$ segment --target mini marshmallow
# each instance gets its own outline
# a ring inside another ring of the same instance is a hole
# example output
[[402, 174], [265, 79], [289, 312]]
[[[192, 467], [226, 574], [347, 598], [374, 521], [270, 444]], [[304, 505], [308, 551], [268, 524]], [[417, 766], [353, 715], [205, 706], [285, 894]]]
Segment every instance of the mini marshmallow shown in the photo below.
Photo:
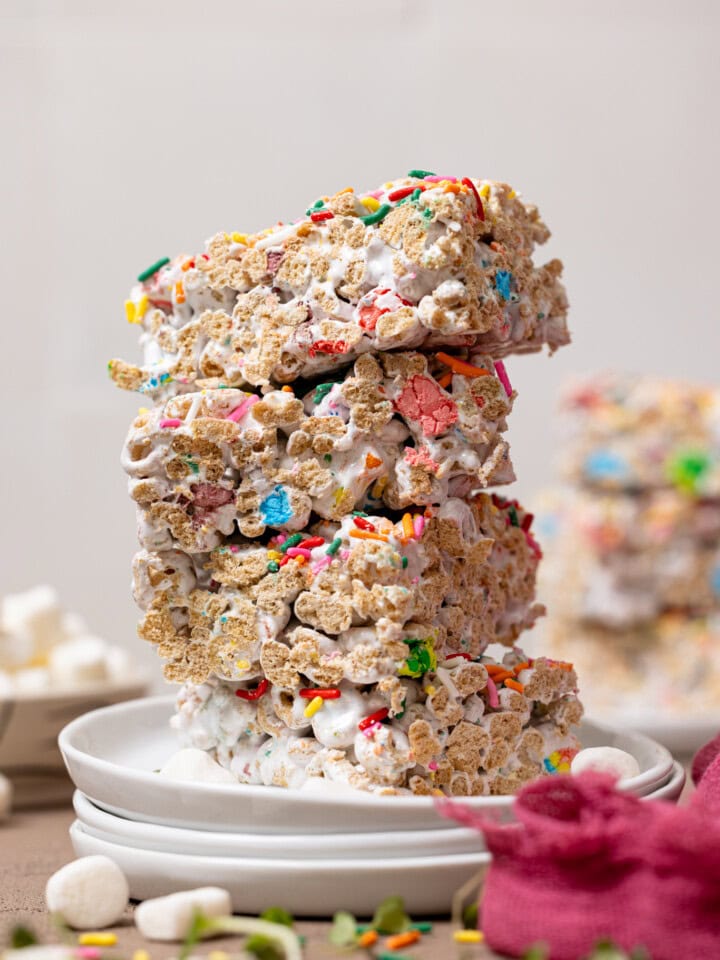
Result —
[[107, 643], [99, 638], [87, 635], [77, 637], [59, 644], [52, 649], [49, 658], [49, 670], [52, 683], [57, 686], [70, 687], [101, 683], [107, 680]]
[[14, 686], [16, 692], [29, 694], [42, 693], [46, 692], [50, 686], [50, 675], [48, 670], [44, 667], [31, 667], [19, 670], [14, 675]]
[[74, 948], [62, 945], [52, 944], [44, 944], [30, 946], [13, 950], [4, 951], [2, 955], [3, 960], [75, 960], [77, 954]]
[[195, 913], [199, 911], [208, 916], [226, 916], [232, 913], [231, 895], [226, 890], [216, 887], [204, 887], [144, 901], [137, 906], [134, 913], [135, 924], [142, 935], [148, 939], [162, 941], [181, 941], [185, 939], [190, 929]]
[[195, 781], [209, 783], [225, 783], [237, 785], [237, 778], [211, 758], [205, 751], [194, 748], [186, 748], [178, 751], [167, 761], [160, 771], [160, 775], [168, 779], [180, 781]]
[[610, 774], [621, 780], [637, 776], [640, 772], [639, 764], [634, 756], [618, 748], [607, 746], [581, 749], [574, 757], [571, 764], [571, 774], [577, 774], [589, 770]]
[[109, 858], [100, 854], [81, 858], [64, 866], [48, 879], [45, 893], [46, 903], [49, 911], [60, 916], [66, 924], [75, 929], [97, 929], [113, 925], [122, 917], [129, 900], [129, 887], [123, 871]]
[[50, 586], [40, 585], [22, 593], [4, 596], [0, 613], [0, 620], [2, 627], [7, 633], [23, 639], [23, 646], [28, 645], [30, 657], [44, 655], [62, 635], [62, 615], [57, 592]]
[[11, 781], [6, 777], [0, 773], [0, 821], [7, 819], [10, 814], [12, 805], [13, 789]]

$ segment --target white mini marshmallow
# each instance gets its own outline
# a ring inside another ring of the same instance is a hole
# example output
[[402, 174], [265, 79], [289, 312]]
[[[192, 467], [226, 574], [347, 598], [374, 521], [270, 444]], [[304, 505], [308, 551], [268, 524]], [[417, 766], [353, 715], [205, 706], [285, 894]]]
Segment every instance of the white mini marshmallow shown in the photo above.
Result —
[[159, 772], [159, 775], [171, 780], [184, 781], [194, 781], [210, 783], [224, 783], [237, 785], [237, 778], [229, 771], [222, 767], [205, 752], [196, 748], [186, 748], [178, 751], [168, 760]]
[[49, 912], [59, 915], [67, 925], [75, 929], [97, 929], [113, 925], [122, 917], [129, 900], [129, 887], [123, 871], [109, 858], [100, 854], [81, 858], [66, 865], [50, 877], [47, 883], [45, 897]]
[[581, 749], [574, 757], [571, 764], [571, 774], [577, 774], [589, 770], [611, 774], [622, 780], [636, 776], [640, 773], [640, 767], [635, 757], [619, 748], [605, 746]]
[[67, 946], [52, 944], [46, 944], [44, 945], [35, 945], [13, 950], [4, 951], [2, 955], [3, 960], [74, 960], [76, 954], [73, 948]]
[[22, 645], [24, 652], [22, 660], [45, 654], [63, 636], [62, 623], [62, 614], [57, 593], [54, 588], [46, 585], [40, 585], [22, 593], [4, 596], [0, 610], [0, 623], [5, 632], [13, 636], [18, 644]]
[[29, 694], [42, 693], [46, 692], [50, 686], [50, 678], [49, 671], [44, 667], [31, 667], [16, 671], [14, 675], [14, 685], [16, 692]]
[[49, 654], [49, 670], [53, 686], [72, 687], [101, 683], [108, 679], [106, 661], [108, 649], [107, 643], [99, 638], [88, 635], [73, 638], [55, 646]]
[[10, 814], [12, 805], [13, 789], [11, 781], [6, 777], [0, 773], [0, 821], [7, 819]]
[[144, 901], [136, 907], [134, 914], [135, 924], [142, 935], [148, 939], [160, 941], [181, 941], [185, 939], [190, 929], [195, 914], [198, 910], [207, 916], [226, 916], [232, 913], [231, 897], [228, 891], [217, 887], [205, 887]]

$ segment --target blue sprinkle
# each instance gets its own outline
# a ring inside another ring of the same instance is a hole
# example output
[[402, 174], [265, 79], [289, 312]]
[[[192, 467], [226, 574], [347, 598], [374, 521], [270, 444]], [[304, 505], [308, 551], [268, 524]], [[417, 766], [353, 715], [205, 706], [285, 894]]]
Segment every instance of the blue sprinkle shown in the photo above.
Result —
[[274, 490], [260, 505], [260, 511], [262, 519], [265, 523], [271, 526], [278, 526], [287, 523], [293, 515], [293, 512], [286, 491], [282, 486], [277, 485]]
[[720, 567], [716, 567], [713, 571], [711, 575], [711, 582], [712, 588], [716, 594], [720, 595]]
[[510, 286], [512, 279], [512, 274], [508, 271], [500, 270], [496, 272], [495, 279], [495, 285], [497, 290], [505, 301], [509, 300], [511, 295]]
[[620, 480], [627, 476], [627, 465], [625, 460], [612, 450], [598, 449], [589, 454], [584, 463], [584, 473], [592, 479], [601, 480]]
[[549, 758], [544, 758], [543, 763], [547, 772], [553, 775], [556, 771]]

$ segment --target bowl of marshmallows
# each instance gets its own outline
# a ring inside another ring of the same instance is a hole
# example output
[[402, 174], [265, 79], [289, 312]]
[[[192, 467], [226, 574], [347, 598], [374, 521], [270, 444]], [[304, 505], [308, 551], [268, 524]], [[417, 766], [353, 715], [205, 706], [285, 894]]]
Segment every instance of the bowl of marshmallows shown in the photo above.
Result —
[[57, 744], [57, 735], [68, 722], [88, 710], [140, 696], [146, 692], [147, 684], [124, 650], [92, 634], [80, 616], [63, 609], [55, 588], [43, 585], [0, 599], [0, 771], [14, 784], [15, 805], [33, 806], [56, 802], [69, 796], [71, 788]]

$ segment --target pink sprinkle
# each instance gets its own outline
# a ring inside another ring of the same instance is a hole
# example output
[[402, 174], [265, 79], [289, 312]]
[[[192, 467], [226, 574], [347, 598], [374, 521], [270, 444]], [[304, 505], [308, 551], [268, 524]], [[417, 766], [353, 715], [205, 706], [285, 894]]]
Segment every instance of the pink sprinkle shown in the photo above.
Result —
[[175, 418], [167, 418], [160, 421], [160, 428], [176, 428], [182, 426], [182, 420]]
[[280, 533], [274, 538], [274, 542], [280, 545], [285, 542], [286, 538], [287, 540], [287, 535], [284, 533]]
[[350, 550], [348, 549], [343, 549], [340, 553], [341, 559], [346, 560], [347, 560], [350, 555]]
[[313, 574], [317, 574], [332, 562], [332, 556], [325, 556], [311, 567]]
[[495, 371], [506, 392], [508, 397], [512, 395], [512, 387], [509, 380], [503, 360], [498, 360], [494, 362]]
[[301, 556], [308, 560], [311, 558], [311, 552], [308, 548], [290, 547], [286, 552], [286, 556], [291, 557], [297, 557]]
[[239, 550], [239, 546], [235, 544], [231, 544], [233, 545], [230, 545], [230, 551], [233, 553], [237, 553]]
[[253, 405], [258, 402], [260, 398], [256, 395], [253, 394], [245, 399], [245, 400], [228, 414], [225, 419], [238, 422]]
[[499, 705], [499, 701], [497, 688], [493, 680], [488, 676], [487, 680], [488, 698], [489, 705], [493, 708], [497, 708]]
[[100, 960], [102, 955], [100, 950], [97, 947], [89, 946], [79, 947], [74, 950], [74, 955], [83, 960]]
[[413, 522], [413, 526], [416, 539], [420, 539], [423, 533], [425, 524], [425, 520], [424, 516], [420, 515], [415, 515]]
[[430, 182], [437, 183], [443, 181], [448, 181], [452, 183], [457, 183], [457, 177], [434, 175], [429, 175], [424, 178], [425, 182]]
[[382, 728], [382, 723], [376, 722], [361, 731], [367, 738], [371, 738], [378, 730]]
[[371, 197], [375, 199], [379, 199], [383, 194], [383, 190], [377, 190], [373, 192], [366, 195], [370, 197]]
[[433, 760], [428, 763], [428, 769], [431, 771], [435, 771], [438, 769], [438, 765], [437, 761]]

